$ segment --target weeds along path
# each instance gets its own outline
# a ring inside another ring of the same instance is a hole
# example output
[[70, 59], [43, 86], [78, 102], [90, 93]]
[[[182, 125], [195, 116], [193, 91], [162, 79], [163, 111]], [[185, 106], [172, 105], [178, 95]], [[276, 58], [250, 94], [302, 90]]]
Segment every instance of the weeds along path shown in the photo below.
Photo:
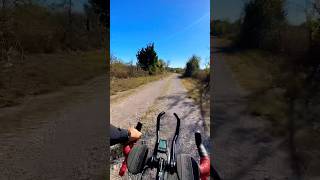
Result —
[[[171, 147], [171, 142], [176, 126], [176, 120], [173, 115], [173, 113], [177, 113], [181, 120], [180, 133], [177, 143], [177, 153], [184, 153], [189, 154], [199, 160], [199, 158], [195, 144], [194, 133], [197, 130], [201, 131], [203, 135], [203, 140], [205, 145], [209, 151], [210, 145], [208, 133], [204, 133], [203, 123], [204, 119], [201, 115], [199, 106], [190, 98], [188, 98], [187, 91], [182, 84], [181, 80], [177, 74], [176, 74], [166, 79], [166, 83], [160, 81], [152, 87], [156, 88], [148, 91], [152, 95], [155, 91], [159, 96], [154, 98], [152, 103], [148, 104], [148, 107], [145, 112], [141, 113], [141, 120], [143, 124], [143, 131], [144, 131], [142, 140], [145, 141], [151, 151], [154, 146], [156, 136], [155, 132], [157, 115], [162, 111], [167, 112], [161, 123], [161, 128], [160, 137], [168, 140], [169, 147]], [[117, 175], [119, 166], [113, 170], [116, 165], [111, 169], [111, 179], [121, 179]], [[145, 93], [143, 103], [151, 97]], [[126, 108], [121, 110], [122, 114], [130, 108]], [[131, 106], [129, 107], [133, 108], [136, 106]], [[162, 88], [158, 88], [162, 85]], [[134, 113], [133, 116], [137, 116]]]
[[246, 111], [247, 101], [246, 96], [248, 92], [244, 92], [233, 78], [231, 70], [228, 67], [224, 59], [224, 53], [215, 48], [214, 57], [214, 88], [213, 111], [213, 120], [211, 124], [213, 131], [211, 135], [214, 142], [213, 149], [214, 164], [222, 179], [229, 180], [236, 180], [261, 179], [276, 180], [293, 179], [290, 164], [288, 152], [283, 139], [276, 139], [271, 136], [267, 129], [271, 126], [267, 122], [257, 117], [251, 115]]

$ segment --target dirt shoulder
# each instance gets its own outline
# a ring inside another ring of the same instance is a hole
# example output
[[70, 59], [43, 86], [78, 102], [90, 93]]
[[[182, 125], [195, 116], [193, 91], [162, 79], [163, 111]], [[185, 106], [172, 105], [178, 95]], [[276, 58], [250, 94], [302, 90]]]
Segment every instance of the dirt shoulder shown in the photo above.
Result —
[[107, 132], [106, 125], [107, 121], [105, 107], [107, 107], [106, 92], [106, 76], [100, 76], [82, 85], [69, 87], [58, 92], [44, 95], [40, 95], [28, 98], [20, 105], [1, 109], [0, 117], [1, 121], [0, 146], [0, 157], [1, 161], [0, 170], [0, 179], [63, 179], [101, 179], [106, 176], [106, 166], [105, 162], [106, 158], [105, 144]]
[[10, 64], [2, 62], [0, 64], [0, 107], [7, 107], [14, 106], [21, 103], [26, 97], [31, 96], [56, 92], [65, 87], [80, 85], [89, 80], [97, 76], [105, 74], [107, 66], [104, 60], [104, 50], [97, 50], [95, 51], [64, 53], [52, 54], [41, 54], [29, 55], [22, 61]]
[[211, 125], [213, 130], [211, 135], [215, 143], [213, 149], [216, 168], [224, 180], [225, 179], [290, 179], [294, 178], [291, 168], [290, 156], [287, 149], [284, 138], [275, 138], [267, 131], [271, 127], [271, 123], [249, 113], [247, 109], [249, 102], [248, 95], [251, 93], [241, 87], [226, 60], [227, 56], [222, 49], [215, 46], [214, 53], [214, 84], [213, 91], [214, 95], [213, 100], [213, 120]]
[[[308, 94], [308, 85], [303, 79], [305, 73], [298, 73], [292, 74], [292, 70], [288, 69], [288, 62], [293, 61], [295, 57], [286, 56], [284, 55], [261, 50], [250, 49], [244, 50], [233, 50], [227, 46], [219, 49], [223, 56], [225, 62], [231, 70], [233, 77], [248, 93], [246, 99], [246, 113], [259, 119], [265, 123], [272, 124], [265, 127], [265, 131], [269, 133], [274, 139], [284, 139], [284, 147], [288, 149], [283, 153], [291, 154], [290, 158], [292, 165], [299, 176], [319, 178], [320, 174], [316, 167], [320, 164], [319, 158], [320, 152], [319, 139], [320, 141], [320, 132], [316, 121], [312, 120], [319, 116], [319, 108], [316, 106], [308, 106], [304, 103], [306, 96], [301, 96], [301, 92]], [[296, 91], [294, 98], [295, 104], [293, 110], [290, 111], [290, 104], [286, 92], [293, 91], [297, 86], [301, 87], [300, 91]], [[293, 122], [296, 128], [291, 129], [288, 125]], [[289, 137], [292, 132], [293, 136], [293, 141], [289, 141]], [[312, 99], [319, 103], [315, 94]], [[302, 61], [305, 59], [299, 59]]]
[[199, 80], [192, 78], [185, 78], [181, 79], [181, 81], [188, 93], [188, 98], [192, 98], [197, 105], [199, 105], [201, 112], [202, 117], [205, 119], [204, 124], [205, 127], [204, 127], [207, 132], [210, 132], [210, 101], [209, 92], [206, 92], [204, 85]]

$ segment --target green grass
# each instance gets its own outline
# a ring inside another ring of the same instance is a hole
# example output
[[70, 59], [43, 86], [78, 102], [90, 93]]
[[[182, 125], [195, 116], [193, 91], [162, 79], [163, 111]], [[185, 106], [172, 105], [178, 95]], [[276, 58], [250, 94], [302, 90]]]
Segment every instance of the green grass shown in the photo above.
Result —
[[25, 59], [24, 63], [16, 64], [7, 68], [2, 67], [0, 74], [0, 107], [12, 106], [20, 103], [23, 97], [30, 95], [35, 95], [47, 93], [55, 91], [67, 86], [79, 85], [90, 79], [103, 74], [106, 73], [106, 64], [104, 60], [104, 53], [101, 49], [96, 51], [71, 53], [47, 54], [30, 55]]

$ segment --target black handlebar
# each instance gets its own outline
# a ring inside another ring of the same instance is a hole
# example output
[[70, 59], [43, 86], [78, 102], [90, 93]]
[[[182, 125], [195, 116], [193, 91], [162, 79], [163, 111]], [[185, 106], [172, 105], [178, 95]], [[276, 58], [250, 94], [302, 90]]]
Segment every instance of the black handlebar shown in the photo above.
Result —
[[174, 167], [175, 169], [176, 164], [175, 147], [177, 139], [178, 139], [180, 127], [180, 119], [176, 113], [174, 113], [174, 115], [177, 121], [176, 127], [175, 134], [173, 138], [171, 148], [170, 157], [169, 161], [170, 159], [169, 165], [173, 171]]
[[[161, 140], [159, 139], [160, 131], [160, 123], [161, 119], [165, 114], [165, 112], [160, 112], [157, 117], [156, 132], [156, 141], [153, 152], [152, 156], [144, 160], [142, 165], [146, 167], [143, 168], [157, 168], [157, 174], [156, 179], [159, 180], [163, 179], [166, 175], [166, 173], [170, 172], [170, 174], [177, 173], [176, 144], [179, 135], [180, 127], [180, 119], [176, 113], [173, 113], [177, 121], [175, 132], [172, 141], [170, 151], [168, 156], [167, 151], [163, 151], [158, 149]], [[202, 139], [200, 131], [196, 131], [195, 134], [195, 141], [198, 151], [200, 158], [201, 156], [200, 163], [200, 175], [204, 177], [208, 177], [210, 173], [210, 163], [208, 153], [206, 149], [202, 143]], [[167, 154], [167, 159], [157, 156], [158, 152], [165, 153]], [[139, 131], [141, 131], [142, 125], [139, 121], [135, 128]], [[213, 175], [219, 175], [214, 172]], [[162, 140], [166, 143], [168, 141]], [[143, 169], [142, 173], [143, 175], [144, 171]], [[165, 147], [167, 148], [167, 144]], [[145, 154], [145, 150], [143, 153]], [[131, 164], [134, 165], [135, 163]], [[219, 179], [221, 178], [216, 178]]]
[[166, 112], [161, 112], [157, 117], [156, 133], [156, 141], [153, 153], [153, 156], [156, 157], [157, 155], [157, 151], [159, 144], [159, 138], [160, 122], [161, 118], [165, 113]]
[[[177, 121], [174, 137], [173, 136], [170, 152], [168, 159], [168, 161], [162, 161], [165, 159], [158, 159], [157, 155], [158, 151], [159, 144], [160, 142], [159, 138], [160, 130], [160, 122], [162, 117], [165, 113], [166, 112], [162, 112], [157, 116], [156, 135], [156, 142], [154, 148], [153, 154], [150, 160], [150, 165], [153, 167], [158, 167], [157, 170], [157, 172], [161, 172], [165, 169], [162, 169], [168, 167], [168, 168], [171, 172], [175, 171], [176, 167], [176, 157], [175, 153], [176, 149], [175, 145], [179, 135], [180, 127], [180, 119], [176, 113], [174, 113], [174, 115]], [[157, 180], [160, 176], [157, 175]]]

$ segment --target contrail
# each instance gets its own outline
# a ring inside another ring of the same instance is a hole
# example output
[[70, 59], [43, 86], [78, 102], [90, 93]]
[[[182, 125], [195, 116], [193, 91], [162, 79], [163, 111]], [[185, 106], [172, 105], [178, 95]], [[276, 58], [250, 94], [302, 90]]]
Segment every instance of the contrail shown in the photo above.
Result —
[[190, 29], [201, 22], [202, 21], [206, 18], [210, 16], [210, 12], [208, 12], [206, 13], [199, 18], [194, 21], [183, 29], [177, 32], [172, 34], [167, 38], [164, 40], [167, 41], [171, 39], [177, 35], [182, 33]]

